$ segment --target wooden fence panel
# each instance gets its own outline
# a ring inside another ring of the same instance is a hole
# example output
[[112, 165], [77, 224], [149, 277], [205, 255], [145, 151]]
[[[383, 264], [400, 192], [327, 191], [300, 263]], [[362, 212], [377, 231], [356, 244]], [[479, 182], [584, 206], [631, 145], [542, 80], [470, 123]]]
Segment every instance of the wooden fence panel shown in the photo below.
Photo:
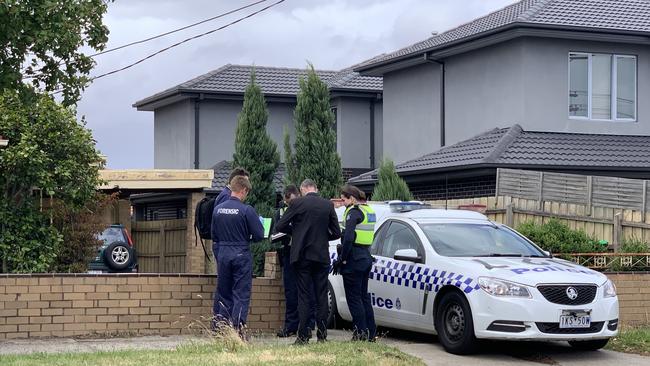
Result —
[[183, 273], [185, 270], [185, 255], [187, 219], [178, 219], [176, 220], [146, 221], [137, 221], [132, 224], [132, 232], [134, 241], [134, 245], [138, 253], [139, 269], [140, 273]]
[[638, 180], [610, 177], [593, 177], [593, 204], [597, 206], [621, 208], [639, 209], [643, 209], [643, 192], [644, 180]]

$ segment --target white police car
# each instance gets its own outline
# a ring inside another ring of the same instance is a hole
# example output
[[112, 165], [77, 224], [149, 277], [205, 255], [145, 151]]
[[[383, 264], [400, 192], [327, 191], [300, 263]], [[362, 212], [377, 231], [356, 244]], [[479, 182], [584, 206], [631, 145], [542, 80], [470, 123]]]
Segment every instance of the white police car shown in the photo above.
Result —
[[[602, 348], [618, 331], [618, 301], [614, 284], [603, 274], [564, 260], [553, 258], [533, 243], [507, 226], [492, 222], [484, 215], [471, 211], [430, 209], [423, 204], [371, 204], [378, 216], [371, 253], [376, 259], [369, 277], [369, 290], [378, 325], [439, 335], [440, 342], [448, 352], [459, 354], [470, 353], [476, 349], [478, 339], [567, 341], [576, 348], [590, 350]], [[330, 275], [330, 321], [340, 317], [350, 322], [351, 316], [347, 305], [341, 276]], [[332, 260], [337, 255], [333, 242], [330, 247]]]

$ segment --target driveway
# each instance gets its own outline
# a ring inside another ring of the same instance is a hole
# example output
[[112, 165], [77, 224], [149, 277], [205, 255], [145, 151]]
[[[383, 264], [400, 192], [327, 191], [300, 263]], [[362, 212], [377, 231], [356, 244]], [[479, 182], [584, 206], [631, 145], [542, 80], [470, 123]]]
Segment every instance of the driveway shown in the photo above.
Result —
[[[650, 357], [626, 354], [603, 350], [595, 352], [578, 352], [561, 343], [542, 343], [528, 342], [524, 343], [502, 342], [488, 343], [480, 354], [469, 356], [457, 356], [446, 353], [434, 336], [390, 330], [383, 336], [381, 342], [394, 346], [405, 352], [420, 358], [428, 365], [484, 366], [515, 365], [546, 365], [632, 366], [650, 366]], [[173, 349], [182, 343], [207, 341], [208, 339], [194, 336], [150, 336], [146, 337], [97, 339], [59, 339], [27, 340], [0, 340], [0, 354], [22, 354], [38, 352], [89, 352], [128, 349]], [[294, 339], [282, 339], [272, 336], [260, 336], [253, 339], [254, 343], [285, 344], [292, 343]], [[329, 340], [349, 340], [352, 333], [339, 330], [330, 330]]]

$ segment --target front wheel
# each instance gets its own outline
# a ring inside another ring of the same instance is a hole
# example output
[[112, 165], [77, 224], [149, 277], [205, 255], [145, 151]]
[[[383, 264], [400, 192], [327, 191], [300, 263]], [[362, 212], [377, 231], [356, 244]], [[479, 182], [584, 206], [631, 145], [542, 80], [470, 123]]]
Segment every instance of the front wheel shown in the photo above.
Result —
[[328, 282], [328, 311], [327, 324], [327, 328], [332, 329], [338, 329], [336, 327], [341, 325], [341, 319], [338, 313], [335, 296], [331, 283]]
[[595, 351], [600, 349], [606, 346], [609, 340], [610, 339], [595, 339], [597, 340], [575, 341], [570, 341], [568, 342], [573, 348], [584, 351]]
[[435, 326], [440, 342], [445, 350], [449, 353], [463, 355], [472, 353], [476, 351], [478, 343], [474, 333], [473, 323], [471, 311], [469, 304], [463, 295], [455, 291], [445, 294], [438, 305], [435, 320]]

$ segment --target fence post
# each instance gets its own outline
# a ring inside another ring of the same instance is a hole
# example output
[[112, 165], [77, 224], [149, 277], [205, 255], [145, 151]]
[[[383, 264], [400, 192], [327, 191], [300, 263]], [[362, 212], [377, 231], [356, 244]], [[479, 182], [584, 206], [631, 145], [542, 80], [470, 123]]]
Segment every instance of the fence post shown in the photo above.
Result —
[[613, 248], [615, 253], [618, 253], [622, 240], [622, 235], [623, 231], [622, 224], [622, 213], [619, 212], [614, 215], [613, 226], [614, 224], [613, 231]]
[[506, 225], [510, 227], [513, 227], [514, 225], [514, 212], [512, 204], [511, 203], [506, 206]]
[[645, 222], [646, 220], [646, 215], [647, 199], [647, 195], [648, 181], [644, 180], [643, 183], [643, 187], [642, 206], [642, 222]]
[[544, 197], [543, 197], [544, 177], [544, 172], [540, 172], [539, 175], [539, 183], [538, 202], [538, 210], [542, 210], [543, 206]]
[[592, 216], [592, 208], [593, 188], [593, 176], [588, 176], [587, 179], [587, 200], [586, 215], [588, 216]]
[[161, 273], [166, 272], [165, 263], [165, 249], [166, 241], [165, 222], [161, 220], [160, 224], [160, 228], [159, 253], [159, 259], [158, 272]]
[[495, 209], [497, 206], [498, 202], [499, 190], [500, 182], [500, 178], [501, 168], [497, 168], [496, 175], [496, 179], [495, 198]]

